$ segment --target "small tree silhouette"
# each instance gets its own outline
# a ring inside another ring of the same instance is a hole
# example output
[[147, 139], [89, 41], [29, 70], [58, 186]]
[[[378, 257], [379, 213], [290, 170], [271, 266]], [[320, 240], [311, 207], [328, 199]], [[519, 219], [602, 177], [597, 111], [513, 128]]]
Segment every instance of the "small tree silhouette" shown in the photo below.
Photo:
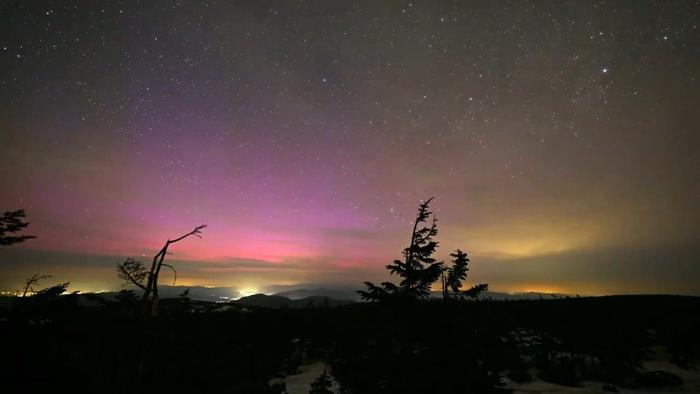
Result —
[[[437, 225], [437, 220], [428, 207], [433, 199], [432, 197], [420, 203], [413, 227], [410, 243], [403, 251], [404, 261], [397, 260], [385, 267], [392, 273], [399, 275], [402, 279], [399, 286], [386, 282], [381, 283], [381, 287], [366, 281], [367, 291], [357, 291], [363, 299], [376, 301], [384, 299], [393, 295], [399, 295], [414, 299], [419, 298], [425, 298], [430, 295], [431, 286], [439, 277], [442, 272], [443, 262], [437, 262], [432, 256], [439, 243], [433, 239], [438, 234]], [[426, 223], [432, 214], [431, 224], [419, 228], [420, 223]]]
[[322, 374], [313, 382], [311, 384], [311, 389], [310, 394], [334, 394], [330, 389], [332, 386], [332, 381], [329, 375], [325, 369]]
[[467, 275], [469, 259], [466, 253], [458, 249], [453, 253], [449, 255], [453, 258], [451, 267], [445, 266], [441, 276], [443, 292], [443, 299], [447, 299], [451, 298], [450, 290], [455, 295], [459, 293], [463, 280], [466, 279]]
[[35, 236], [29, 235], [9, 235], [19, 232], [28, 226], [30, 223], [22, 221], [26, 216], [24, 209], [23, 210], [7, 211], [0, 217], [0, 246], [8, 246], [14, 244], [23, 242], [29, 239], [36, 238]]
[[168, 239], [162, 248], [154, 257], [150, 270], [147, 271], [144, 265], [140, 262], [131, 258], [127, 258], [123, 263], [118, 264], [116, 268], [119, 278], [126, 282], [134, 285], [143, 290], [142, 300], [146, 303], [150, 302], [151, 306], [150, 311], [151, 315], [156, 315], [159, 301], [158, 282], [160, 271], [163, 266], [170, 268], [174, 273], [173, 286], [177, 278], [177, 271], [171, 265], [164, 263], [164, 259], [171, 244], [176, 243], [190, 236], [196, 236], [201, 238], [201, 231], [207, 225], [201, 225], [194, 228], [194, 230], [173, 240]]
[[469, 269], [468, 266], [470, 260], [466, 252], [458, 249], [453, 253], [449, 255], [453, 258], [451, 267], [445, 267], [441, 276], [443, 288], [443, 299], [466, 297], [475, 298], [482, 292], [488, 289], [488, 284], [479, 284], [465, 291], [460, 291], [464, 280], [467, 278]]

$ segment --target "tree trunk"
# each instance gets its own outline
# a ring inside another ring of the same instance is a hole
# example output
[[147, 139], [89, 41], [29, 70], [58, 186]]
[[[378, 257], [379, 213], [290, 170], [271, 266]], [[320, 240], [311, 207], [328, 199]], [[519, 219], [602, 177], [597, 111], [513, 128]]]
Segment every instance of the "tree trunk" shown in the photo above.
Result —
[[444, 301], [447, 301], [449, 297], [448, 292], [446, 280], [444, 273], [444, 271], [441, 275], [442, 288], [443, 298]]

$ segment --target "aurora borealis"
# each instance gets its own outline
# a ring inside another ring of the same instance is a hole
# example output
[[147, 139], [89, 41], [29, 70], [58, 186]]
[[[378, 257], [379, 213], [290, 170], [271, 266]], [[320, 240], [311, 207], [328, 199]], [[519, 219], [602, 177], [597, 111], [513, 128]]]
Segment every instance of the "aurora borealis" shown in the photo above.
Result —
[[697, 1], [535, 2], [220, 2], [9, 1], [0, 6], [0, 210], [26, 209], [35, 240], [0, 250], [0, 290], [15, 289], [33, 272], [49, 273], [83, 291], [119, 288], [113, 265], [129, 256], [148, 261], [165, 240], [207, 223], [204, 239], [189, 239], [172, 248], [182, 284], [261, 289], [271, 285], [310, 283], [352, 285], [389, 278], [384, 266], [401, 255], [418, 201], [434, 195], [442, 259], [457, 247], [468, 251], [473, 262], [469, 282], [487, 282], [496, 291], [547, 291], [584, 294], [647, 293], [700, 294], [700, 186], [698, 182], [700, 33]]

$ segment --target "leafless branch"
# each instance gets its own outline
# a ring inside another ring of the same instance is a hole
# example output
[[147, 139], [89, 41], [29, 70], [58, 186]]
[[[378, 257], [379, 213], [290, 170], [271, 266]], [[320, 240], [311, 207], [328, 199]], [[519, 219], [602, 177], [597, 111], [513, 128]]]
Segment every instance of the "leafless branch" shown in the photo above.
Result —
[[40, 280], [46, 279], [51, 277], [51, 275], [47, 275], [43, 274], [35, 273], [32, 277], [27, 279], [25, 283], [25, 286], [22, 297], [26, 297], [27, 293], [31, 291], [32, 292], [34, 292], [33, 285], [37, 285]]
[[177, 238], [173, 240], [168, 240], [165, 244], [170, 244], [175, 243], [192, 235], [196, 236], [200, 238], [201, 238], [201, 231], [202, 229], [207, 227], [207, 225], [201, 225], [196, 227], [195, 226], [194, 230]]
[[173, 286], [175, 285], [177, 278], [177, 272], [174, 267], [168, 264], [164, 263], [162, 265], [167, 267], [171, 269], [173, 271], [174, 277], [172, 285]]
[[177, 272], [174, 267], [163, 262], [167, 254], [169, 255], [168, 249], [171, 244], [178, 242], [190, 236], [195, 236], [201, 238], [201, 230], [207, 227], [206, 225], [199, 225], [189, 232], [181, 236], [174, 239], [168, 239], [158, 253], [154, 255], [149, 271], [141, 263], [128, 259], [122, 264], [117, 266], [117, 270], [121, 278], [136, 285], [144, 291], [142, 298], [144, 302], [150, 301], [151, 307], [151, 315], [157, 314], [157, 307], [159, 298], [158, 287], [158, 280], [161, 268], [165, 266], [172, 270], [174, 274], [173, 285], [175, 285], [177, 278]]

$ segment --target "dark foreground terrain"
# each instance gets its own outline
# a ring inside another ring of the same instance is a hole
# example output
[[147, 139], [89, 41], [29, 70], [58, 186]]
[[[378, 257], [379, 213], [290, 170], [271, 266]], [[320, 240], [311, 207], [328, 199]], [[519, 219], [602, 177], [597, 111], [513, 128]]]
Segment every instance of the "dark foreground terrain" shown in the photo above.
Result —
[[183, 298], [162, 300], [159, 317], [139, 318], [139, 302], [127, 296], [112, 302], [90, 295], [93, 306], [84, 306], [77, 295], [6, 300], [0, 310], [0, 377], [4, 387], [25, 387], [24, 392], [59, 391], [113, 393], [154, 392], [173, 393], [283, 393], [285, 376], [292, 376], [308, 363], [322, 361], [345, 393], [474, 393], [509, 392], [515, 384], [533, 381], [573, 388], [593, 381], [602, 391], [671, 390], [693, 392], [679, 375], [643, 369], [644, 362], [662, 357], [668, 364], [691, 372], [700, 355], [700, 298], [672, 296], [626, 296], [519, 301], [442, 302], [432, 301], [397, 304], [358, 303], [336, 307], [326, 305], [297, 309], [270, 309], [232, 304], [202, 303]]

